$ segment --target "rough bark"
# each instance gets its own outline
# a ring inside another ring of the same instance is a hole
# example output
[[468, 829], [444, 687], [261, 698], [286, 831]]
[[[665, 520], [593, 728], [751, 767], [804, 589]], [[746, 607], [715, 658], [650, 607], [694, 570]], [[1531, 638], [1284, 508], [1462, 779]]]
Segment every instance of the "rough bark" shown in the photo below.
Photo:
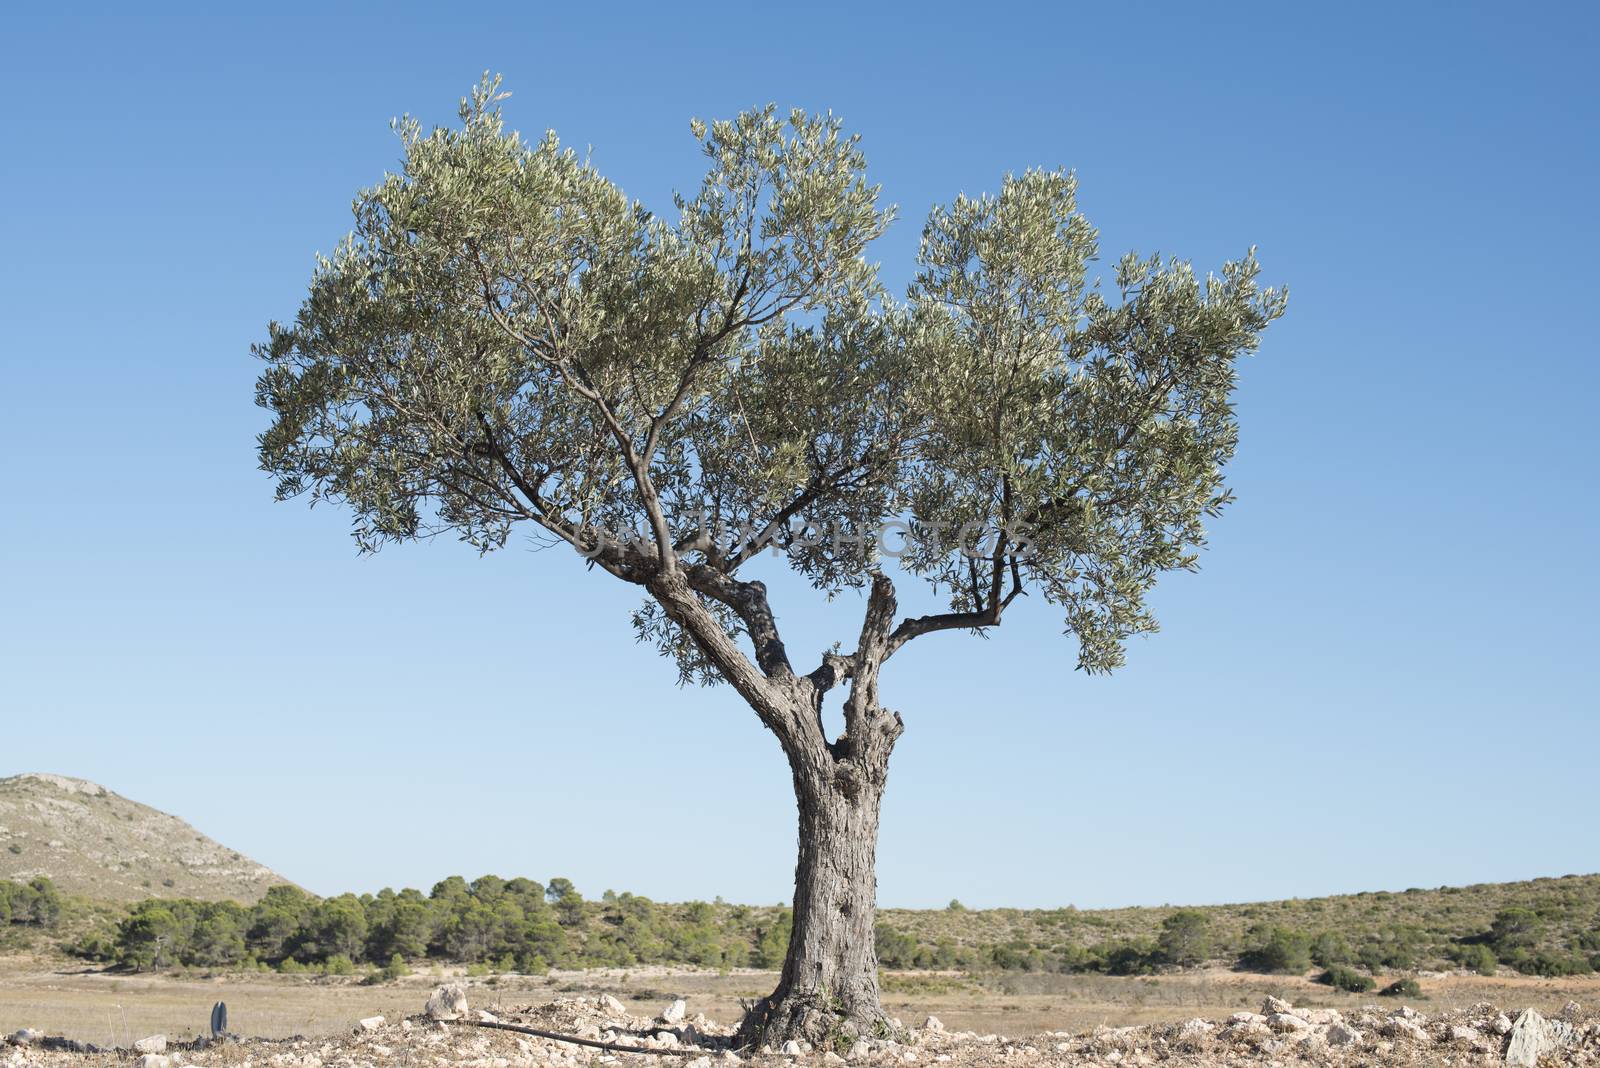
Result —
[[740, 1036], [749, 1045], [776, 1045], [793, 1038], [829, 1048], [858, 1035], [878, 1036], [888, 1028], [880, 1005], [874, 937], [876, 845], [883, 781], [858, 781], [855, 775], [838, 776], [826, 768], [800, 768], [794, 774], [799, 816], [799, 847], [790, 944], [777, 989], [748, 1012]]

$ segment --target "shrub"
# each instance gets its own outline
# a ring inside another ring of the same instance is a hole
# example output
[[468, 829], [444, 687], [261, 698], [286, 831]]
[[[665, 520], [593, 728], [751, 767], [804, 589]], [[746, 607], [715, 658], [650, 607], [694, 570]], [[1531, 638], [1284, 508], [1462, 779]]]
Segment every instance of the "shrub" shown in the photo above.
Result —
[[1501, 910], [1496, 914], [1489, 933], [1489, 937], [1496, 950], [1501, 951], [1530, 947], [1537, 941], [1543, 922], [1534, 911], [1524, 908], [1514, 907]]
[[1450, 952], [1453, 959], [1464, 968], [1485, 976], [1491, 976], [1496, 973], [1498, 961], [1496, 955], [1488, 946], [1480, 943], [1475, 943], [1456, 947]]
[[1376, 985], [1375, 980], [1366, 974], [1342, 965], [1336, 965], [1323, 972], [1316, 981], [1341, 990], [1357, 993], [1371, 991]]
[[1397, 997], [1420, 998], [1424, 997], [1421, 987], [1415, 979], [1407, 977], [1397, 980], [1379, 992], [1379, 996], [1390, 997]]
[[1278, 973], [1303, 973], [1311, 966], [1310, 940], [1305, 934], [1285, 928], [1276, 926], [1269, 928], [1256, 927], [1250, 932], [1254, 944], [1241, 955], [1240, 963], [1247, 968], [1259, 971]]

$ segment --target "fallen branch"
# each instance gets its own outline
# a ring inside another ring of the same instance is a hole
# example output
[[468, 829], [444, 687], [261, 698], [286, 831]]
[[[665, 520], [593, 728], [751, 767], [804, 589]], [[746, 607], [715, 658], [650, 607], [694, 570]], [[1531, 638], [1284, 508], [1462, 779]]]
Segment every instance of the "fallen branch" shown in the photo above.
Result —
[[520, 1025], [462, 1018], [455, 1020], [441, 1020], [436, 1022], [451, 1024], [467, 1024], [472, 1026], [509, 1031], [566, 1043], [576, 1044], [612, 1052], [664, 1056], [695, 1056], [706, 1055], [709, 1051], [698, 1047], [687, 1049], [639, 1047], [557, 1033]]

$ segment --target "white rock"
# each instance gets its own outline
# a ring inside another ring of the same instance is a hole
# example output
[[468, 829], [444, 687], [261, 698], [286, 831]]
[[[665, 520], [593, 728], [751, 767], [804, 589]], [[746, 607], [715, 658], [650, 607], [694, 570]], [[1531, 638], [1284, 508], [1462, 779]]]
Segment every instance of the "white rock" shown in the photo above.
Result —
[[1329, 1008], [1320, 1008], [1318, 1009], [1297, 1009], [1295, 1014], [1306, 1020], [1310, 1023], [1319, 1026], [1328, 1026], [1343, 1020], [1342, 1014], [1338, 1010]]
[[1264, 1002], [1260, 1014], [1265, 1017], [1269, 1017], [1275, 1014], [1291, 1014], [1294, 1010], [1292, 1004], [1274, 996], [1268, 996]]
[[845, 1059], [831, 1050], [824, 1053], [823, 1059], [823, 1063], [832, 1066], [842, 1065], [846, 1063]]
[[1511, 1032], [1513, 1025], [1511, 1020], [1505, 1013], [1500, 1013], [1489, 1025], [1489, 1029], [1495, 1033], [1503, 1036]]
[[866, 1040], [858, 1039], [851, 1047], [846, 1055], [846, 1059], [851, 1062], [863, 1061], [871, 1057], [871, 1049], [869, 1044]]
[[477, 1010], [476, 1017], [480, 1022], [491, 1023], [498, 1023], [499, 1019], [493, 1014], [485, 1010]]
[[427, 1000], [424, 1010], [427, 1016], [436, 1020], [453, 1020], [465, 1017], [469, 1011], [465, 989], [461, 984], [453, 983], [439, 986]]
[[1448, 1037], [1453, 1041], [1468, 1042], [1476, 1042], [1482, 1037], [1480, 1032], [1475, 1028], [1469, 1026], [1453, 1025], [1448, 1030]]
[[627, 1012], [625, 1005], [615, 997], [609, 994], [602, 994], [598, 1000], [600, 1007], [607, 1012], [619, 1016], [626, 1016]]
[[8, 1036], [7, 1041], [14, 1045], [23, 1046], [31, 1045], [44, 1037], [43, 1032], [30, 1028], [22, 1028]]
[[385, 1016], [379, 1015], [359, 1020], [357, 1026], [360, 1031], [372, 1031], [376, 1030], [384, 1025], [386, 1021]]
[[1410, 1019], [1402, 1016], [1393, 1016], [1382, 1025], [1383, 1033], [1391, 1037], [1404, 1037], [1419, 1042], [1425, 1042], [1429, 1040], [1427, 1033], [1417, 1024]]
[[1282, 1032], [1296, 1032], [1309, 1030], [1312, 1026], [1309, 1022], [1295, 1015], [1285, 1012], [1278, 1012], [1268, 1016], [1266, 1020], [1267, 1025], [1275, 1031]]
[[939, 1018], [930, 1014], [925, 1020], [922, 1026], [924, 1030], [935, 1032], [941, 1032], [945, 1031], [945, 1026]]
[[684, 1019], [687, 1007], [684, 999], [676, 999], [662, 1012], [661, 1019], [670, 1024], [676, 1024]]
[[674, 1032], [663, 1030], [655, 1033], [653, 1037], [656, 1042], [666, 1047], [675, 1047], [678, 1043], [678, 1037]]
[[165, 1052], [167, 1045], [167, 1038], [165, 1034], [156, 1034], [138, 1040], [133, 1043], [133, 1047], [136, 1052], [143, 1054], [160, 1054]]
[[138, 1058], [136, 1063], [139, 1068], [170, 1068], [170, 1061], [168, 1057], [158, 1054], [144, 1054]]
[[1329, 1044], [1335, 1046], [1346, 1046], [1360, 1044], [1362, 1037], [1361, 1032], [1342, 1022], [1336, 1022], [1328, 1027], [1324, 1037]]
[[782, 1048], [782, 1053], [787, 1056], [801, 1056], [804, 1052], [799, 1042], [792, 1039], [785, 1042]]
[[1186, 1021], [1181, 1025], [1180, 1034], [1186, 1036], [1194, 1036], [1210, 1033], [1215, 1026], [1203, 1018], [1193, 1018]]
[[1514, 1068], [1534, 1068], [1541, 1056], [1551, 1048], [1550, 1037], [1547, 1032], [1544, 1017], [1533, 1008], [1529, 1008], [1518, 1017], [1510, 1032], [1510, 1040], [1505, 1055], [1506, 1063]]
[[703, 1056], [692, 1059], [688, 1063], [688, 1068], [712, 1068], [712, 1059], [708, 1056]]
[[1237, 1024], [1260, 1023], [1264, 1024], [1266, 1021], [1266, 1017], [1260, 1014], [1248, 1012], [1239, 1012], [1232, 1014], [1229, 1018], [1229, 1022]]

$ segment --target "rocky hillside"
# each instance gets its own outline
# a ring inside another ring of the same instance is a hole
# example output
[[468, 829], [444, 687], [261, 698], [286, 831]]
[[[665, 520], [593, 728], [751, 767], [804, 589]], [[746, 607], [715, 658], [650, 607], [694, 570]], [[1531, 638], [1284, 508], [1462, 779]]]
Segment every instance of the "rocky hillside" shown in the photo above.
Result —
[[127, 799], [93, 782], [56, 775], [34, 773], [0, 779], [0, 878], [25, 880], [40, 875], [48, 876], [63, 893], [111, 901], [135, 901], [153, 896], [256, 902], [270, 885], [288, 881], [262, 865], [206, 837], [181, 819]]

